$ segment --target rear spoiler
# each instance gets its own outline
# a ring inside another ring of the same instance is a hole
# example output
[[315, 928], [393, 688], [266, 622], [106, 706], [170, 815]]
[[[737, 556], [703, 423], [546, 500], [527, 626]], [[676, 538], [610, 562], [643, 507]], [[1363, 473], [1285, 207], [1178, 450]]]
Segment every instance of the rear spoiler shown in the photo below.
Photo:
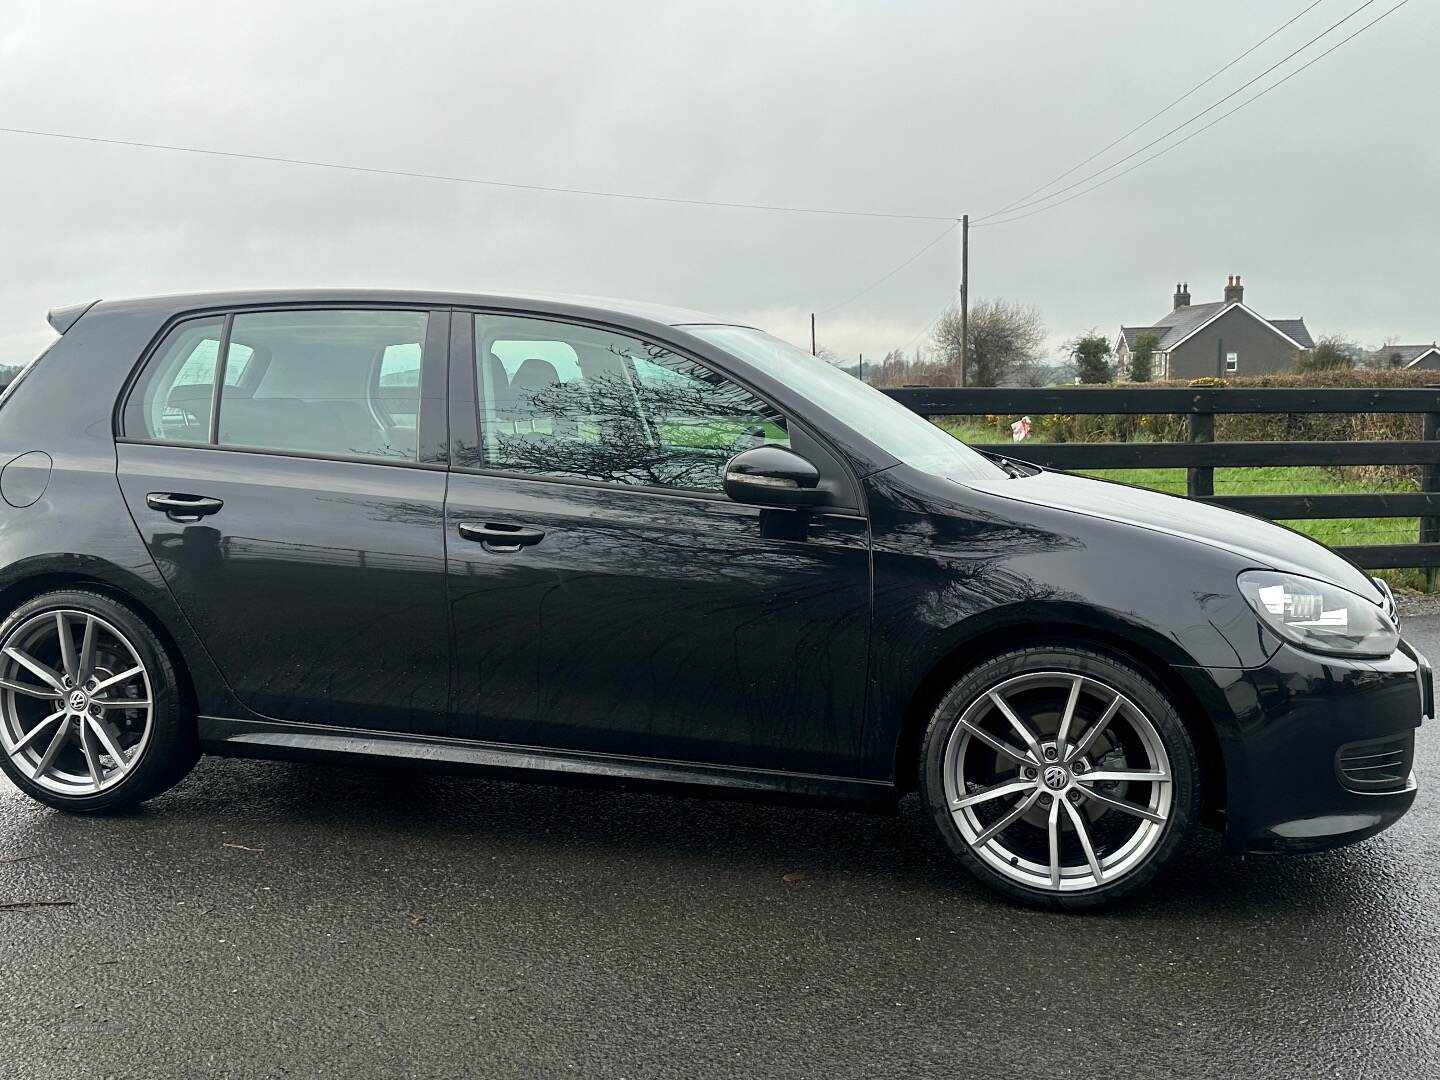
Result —
[[88, 302], [51, 310], [47, 315], [47, 320], [57, 333], [63, 335], [87, 312], [100, 300], [93, 300]]

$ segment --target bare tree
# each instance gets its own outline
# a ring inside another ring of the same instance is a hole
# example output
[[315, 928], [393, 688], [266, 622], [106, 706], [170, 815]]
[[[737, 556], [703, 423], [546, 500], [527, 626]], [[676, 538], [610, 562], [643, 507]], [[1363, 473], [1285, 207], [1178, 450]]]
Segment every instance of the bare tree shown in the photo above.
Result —
[[1369, 369], [1380, 370], [1395, 370], [1403, 367], [1405, 362], [1404, 354], [1397, 347], [1397, 337], [1387, 337], [1380, 348], [1370, 353], [1361, 352], [1360, 357], [1357, 362], [1357, 366]]
[[[972, 386], [994, 386], [1018, 377], [1022, 370], [1037, 360], [1045, 339], [1045, 330], [1042, 318], [1036, 308], [1000, 300], [981, 301], [971, 309], [969, 316], [969, 353], [965, 365], [965, 382]], [[952, 309], [939, 319], [932, 336], [932, 344], [938, 360], [959, 370], [962, 347], [961, 317], [958, 309]]]
[[1313, 349], [1301, 351], [1297, 360], [1297, 369], [1301, 371], [1346, 370], [1354, 367], [1364, 352], [1354, 343], [1340, 334], [1328, 334], [1321, 337]]
[[779, 429], [783, 421], [777, 416], [756, 416], [756, 401], [744, 389], [698, 367], [695, 376], [658, 384], [628, 379], [618, 371], [598, 373], [582, 381], [556, 383], [518, 395], [511, 414], [494, 420], [493, 445], [487, 456], [490, 464], [509, 469], [567, 475], [614, 483], [720, 491], [724, 464], [735, 453], [767, 442], [766, 422]]

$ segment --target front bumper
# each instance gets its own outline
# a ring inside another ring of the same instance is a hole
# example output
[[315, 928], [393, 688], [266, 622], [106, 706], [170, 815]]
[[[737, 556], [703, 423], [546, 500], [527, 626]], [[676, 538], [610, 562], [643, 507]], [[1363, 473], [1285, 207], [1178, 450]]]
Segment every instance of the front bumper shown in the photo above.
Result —
[[1404, 644], [1385, 661], [1350, 661], [1319, 657], [1285, 645], [1262, 667], [1243, 670], [1193, 668], [1182, 672], [1216, 721], [1226, 772], [1225, 838], [1228, 849], [1243, 851], [1313, 851], [1356, 842], [1384, 830], [1409, 811], [1418, 787], [1410, 769], [1416, 730], [1433, 705], [1433, 682], [1428, 661]]

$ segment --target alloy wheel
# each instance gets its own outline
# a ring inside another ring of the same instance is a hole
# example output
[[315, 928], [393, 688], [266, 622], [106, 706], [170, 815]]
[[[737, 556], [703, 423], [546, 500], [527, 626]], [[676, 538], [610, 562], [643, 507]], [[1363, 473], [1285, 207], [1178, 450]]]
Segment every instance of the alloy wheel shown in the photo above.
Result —
[[153, 696], [150, 676], [133, 643], [110, 622], [83, 610], [63, 609], [41, 612], [20, 623], [0, 645], [0, 749], [32, 782], [56, 793], [73, 796], [100, 793], [120, 783], [143, 757], [153, 728]]
[[1160, 843], [1171, 813], [1174, 785], [1169, 757], [1155, 723], [1129, 697], [1097, 678], [1066, 672], [1034, 672], [1010, 678], [987, 690], [965, 709], [947, 740], [943, 769], [944, 790], [950, 816], [965, 842], [992, 870], [1026, 887], [1055, 892], [1078, 892], [1110, 885], [1140, 867]]

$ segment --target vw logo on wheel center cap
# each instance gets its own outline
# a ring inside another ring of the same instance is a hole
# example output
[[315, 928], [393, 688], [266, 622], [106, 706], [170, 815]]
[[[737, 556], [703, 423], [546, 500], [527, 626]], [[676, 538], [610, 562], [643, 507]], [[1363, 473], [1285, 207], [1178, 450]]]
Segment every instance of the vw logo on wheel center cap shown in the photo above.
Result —
[[87, 694], [82, 690], [77, 689], [71, 692], [68, 699], [69, 708], [74, 712], [82, 712], [87, 708], [89, 700]]
[[1053, 765], [1045, 769], [1044, 778], [1045, 785], [1054, 790], [1058, 790], [1066, 786], [1069, 780], [1069, 775], [1066, 769], [1057, 765]]

